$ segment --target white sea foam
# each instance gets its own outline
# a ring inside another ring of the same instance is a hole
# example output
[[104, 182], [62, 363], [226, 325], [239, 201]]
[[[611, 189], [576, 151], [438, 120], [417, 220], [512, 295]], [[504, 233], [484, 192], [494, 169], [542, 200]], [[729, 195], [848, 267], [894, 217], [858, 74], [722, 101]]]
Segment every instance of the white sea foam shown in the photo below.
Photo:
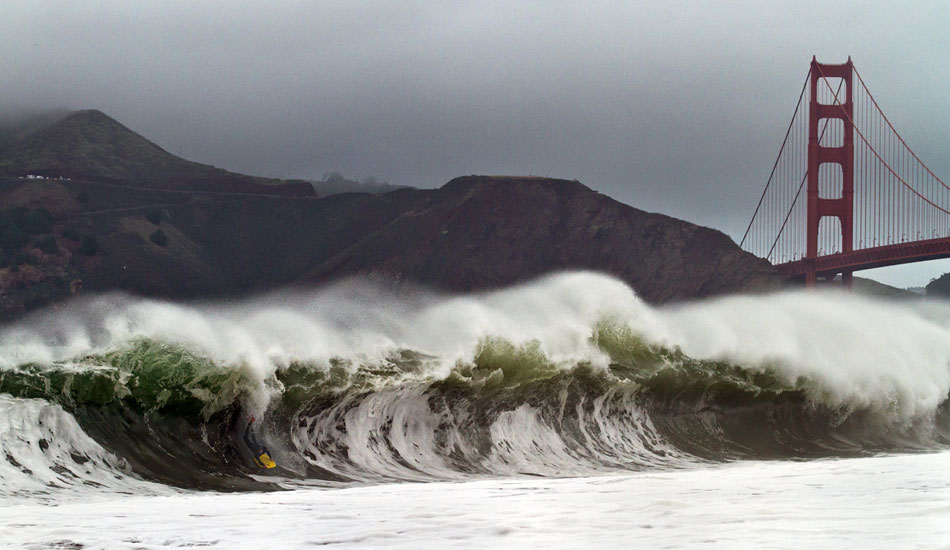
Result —
[[40, 399], [21, 399], [0, 393], [0, 451], [4, 456], [0, 458], [0, 502], [16, 502], [23, 499], [60, 502], [92, 493], [109, 493], [126, 492], [138, 494], [170, 494], [172, 490], [164, 486], [141, 481], [134, 476], [125, 461], [109, 452], [83, 432], [73, 416], [59, 406]]
[[650, 327], [656, 339], [680, 346], [687, 355], [699, 358], [719, 358], [755, 368], [769, 365], [790, 382], [804, 376], [810, 383], [806, 387], [815, 400], [834, 406], [872, 409], [891, 414], [896, 419], [909, 419], [932, 413], [950, 392], [950, 304], [933, 302], [928, 304], [887, 302], [842, 292], [787, 292], [763, 297], [742, 296], [714, 300], [667, 309], [662, 312], [663, 323]]
[[118, 549], [212, 546], [218, 548], [418, 548], [422, 547], [509, 548], [784, 548], [839, 549], [945, 548], [950, 538], [950, 453], [835, 460], [746, 462], [706, 466], [698, 469], [565, 479], [522, 477], [451, 483], [398, 483], [329, 490], [300, 489], [288, 492], [228, 494], [212, 493], [159, 496], [97, 497], [52, 508], [28, 502], [6, 506], [0, 516], [0, 547]]

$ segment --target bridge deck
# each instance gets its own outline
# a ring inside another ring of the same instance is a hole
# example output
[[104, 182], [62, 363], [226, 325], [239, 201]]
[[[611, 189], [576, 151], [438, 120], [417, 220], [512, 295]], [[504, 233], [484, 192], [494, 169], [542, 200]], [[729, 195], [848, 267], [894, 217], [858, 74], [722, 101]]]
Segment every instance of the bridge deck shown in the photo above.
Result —
[[950, 257], [950, 237], [901, 243], [863, 249], [845, 253], [832, 254], [810, 259], [804, 259], [775, 265], [779, 272], [790, 277], [803, 276], [812, 264], [818, 276], [832, 276], [837, 273], [855, 271], [928, 260]]

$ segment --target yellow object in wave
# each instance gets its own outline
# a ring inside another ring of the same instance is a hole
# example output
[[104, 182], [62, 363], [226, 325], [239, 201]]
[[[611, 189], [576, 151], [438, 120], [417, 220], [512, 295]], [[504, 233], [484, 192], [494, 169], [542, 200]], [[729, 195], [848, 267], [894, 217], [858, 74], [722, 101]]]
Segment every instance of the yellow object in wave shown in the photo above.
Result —
[[271, 469], [276, 467], [276, 463], [271, 458], [267, 452], [259, 454], [255, 459], [259, 466], [267, 469]]

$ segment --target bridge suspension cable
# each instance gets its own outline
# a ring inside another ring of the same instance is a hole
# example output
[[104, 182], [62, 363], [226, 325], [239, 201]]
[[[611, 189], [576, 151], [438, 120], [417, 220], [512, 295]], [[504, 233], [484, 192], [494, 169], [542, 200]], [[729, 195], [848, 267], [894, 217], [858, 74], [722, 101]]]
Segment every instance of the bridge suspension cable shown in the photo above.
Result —
[[883, 119], [891, 130], [899, 140], [900, 142], [913, 157], [926, 171], [930, 176], [934, 178], [945, 188], [950, 190], [950, 187], [929, 168], [914, 152], [907, 144], [903, 138], [880, 108], [877, 102], [867, 87], [856, 66], [853, 71], [872, 104], [881, 115]]
[[803, 83], [800, 95], [778, 154], [772, 168], [764, 189], [757, 204], [754, 212], [740, 243], [740, 247], [744, 245], [757, 215], [769, 190], [771, 184], [775, 175], [778, 165], [784, 151], [800, 108], [806, 91], [809, 79], [809, 74], [807, 74]]

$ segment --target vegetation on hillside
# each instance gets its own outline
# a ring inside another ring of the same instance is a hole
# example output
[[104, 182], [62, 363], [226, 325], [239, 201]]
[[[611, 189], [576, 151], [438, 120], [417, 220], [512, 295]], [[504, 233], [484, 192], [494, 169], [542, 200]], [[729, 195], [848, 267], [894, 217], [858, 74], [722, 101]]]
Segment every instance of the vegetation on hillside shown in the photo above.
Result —
[[150, 207], [145, 210], [145, 216], [147, 220], [156, 225], [158, 225], [161, 223], [163, 216], [162, 212], [159, 208], [155, 207]]
[[22, 207], [15, 207], [0, 212], [0, 253], [9, 258], [15, 255], [31, 240], [32, 236], [50, 233], [52, 226], [52, 217], [49, 211], [44, 208], [30, 209]]
[[[54, 218], [47, 208], [28, 208], [19, 206], [0, 211], [0, 269], [9, 267], [12, 273], [19, 272], [20, 264], [37, 264], [37, 257], [31, 252], [34, 248], [49, 256], [58, 256], [61, 252], [61, 248], [54, 232]], [[79, 245], [80, 252], [86, 255], [95, 255], [98, 251], [98, 244], [92, 235], [81, 235], [75, 227], [70, 226], [60, 230], [60, 235], [70, 241]]]
[[165, 233], [160, 229], [158, 229], [149, 236], [149, 240], [153, 243], [161, 247], [165, 247], [168, 243], [168, 239]]

